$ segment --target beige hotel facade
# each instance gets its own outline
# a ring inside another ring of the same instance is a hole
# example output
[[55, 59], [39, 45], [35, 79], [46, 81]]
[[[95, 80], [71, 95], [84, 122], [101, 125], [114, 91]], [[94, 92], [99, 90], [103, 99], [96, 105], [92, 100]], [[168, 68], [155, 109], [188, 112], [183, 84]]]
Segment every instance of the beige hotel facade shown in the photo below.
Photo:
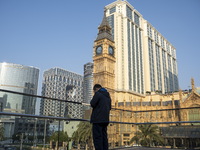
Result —
[[[133, 123], [158, 122], [188, 121], [200, 119], [199, 113], [200, 113], [199, 109], [190, 111], [189, 110], [177, 111], [155, 111], [162, 109], [168, 109], [194, 107], [200, 106], [200, 96], [194, 85], [194, 79], [192, 79], [192, 92], [183, 92], [179, 90], [178, 79], [178, 74], [176, 54], [176, 50], [173, 45], [158, 32], [131, 4], [126, 1], [118, 0], [105, 7], [103, 20], [98, 28], [98, 34], [93, 46], [93, 61], [94, 65], [93, 72], [93, 84], [98, 83], [109, 90], [112, 100], [112, 107], [119, 109], [130, 110], [128, 111], [111, 110], [110, 121], [125, 122], [129, 122], [134, 124], [110, 124], [109, 131], [109, 144], [112, 147], [130, 144], [130, 138], [134, 136], [134, 135], [137, 130], [137, 126]], [[135, 113], [135, 111], [147, 111], [149, 110], [156, 110], [151, 112]], [[171, 139], [165, 136], [165, 142], [169, 144]], [[183, 141], [185, 139], [179, 139]], [[173, 143], [175, 138], [174, 136]]]
[[178, 75], [176, 54], [176, 50], [172, 44], [165, 38], [146, 20], [143, 17], [128, 1], [118, 0], [110, 4], [105, 7], [105, 13], [110, 26], [113, 39], [115, 43], [115, 56], [116, 60], [115, 69], [115, 89], [119, 91], [123, 91], [144, 94], [148, 91], [161, 91], [161, 93], [167, 93], [179, 90], [178, 81]]
[[99, 32], [95, 41], [94, 40], [93, 55], [94, 68], [93, 69], [94, 79], [93, 83], [100, 83], [111, 92], [113, 106], [117, 103], [122, 102], [141, 101], [148, 95], [152, 93], [167, 94], [179, 91], [178, 80], [178, 74], [176, 56], [176, 49], [146, 20], [142, 16], [133, 6], [126, 1], [118, 0], [105, 7], [103, 20], [98, 28]]

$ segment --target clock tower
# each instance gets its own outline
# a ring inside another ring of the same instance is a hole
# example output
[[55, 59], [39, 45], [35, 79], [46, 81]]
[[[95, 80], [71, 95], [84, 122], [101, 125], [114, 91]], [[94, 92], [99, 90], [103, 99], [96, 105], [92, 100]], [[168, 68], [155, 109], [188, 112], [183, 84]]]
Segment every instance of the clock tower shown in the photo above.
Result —
[[115, 54], [115, 47], [113, 38], [111, 32], [111, 27], [110, 27], [105, 14], [104, 12], [104, 16], [101, 24], [98, 28], [98, 34], [96, 40], [94, 41], [93, 56], [94, 67], [93, 74], [93, 84], [100, 84], [108, 90], [111, 96], [111, 97], [113, 104], [115, 100], [114, 100], [115, 80], [115, 61], [116, 63]]

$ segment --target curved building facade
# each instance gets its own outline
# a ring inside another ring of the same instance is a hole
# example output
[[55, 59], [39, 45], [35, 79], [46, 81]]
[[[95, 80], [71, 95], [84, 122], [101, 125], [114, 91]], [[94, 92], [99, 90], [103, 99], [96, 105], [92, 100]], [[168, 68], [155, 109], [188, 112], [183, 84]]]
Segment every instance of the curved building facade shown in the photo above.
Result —
[[93, 63], [90, 62], [84, 65], [84, 82], [83, 95], [84, 103], [90, 104], [91, 98], [92, 100], [93, 92]]
[[[13, 91], [30, 94], [32, 94], [36, 95], [37, 93], [38, 82], [39, 74], [39, 69], [32, 67], [25, 66], [17, 64], [9, 63], [0, 63], [0, 89], [8, 90]], [[35, 114], [35, 112], [36, 98], [34, 97], [26, 96], [4, 92], [0, 92], [0, 101], [2, 108], [1, 106], [2, 111], [6, 112], [19, 113], [31, 114]], [[0, 123], [3, 124], [4, 129], [5, 129], [4, 133], [4, 137], [8, 138], [12, 137], [13, 133], [14, 133], [15, 119], [17, 117], [11, 116], [1, 116], [0, 119]]]
[[[2, 89], [19, 92], [36, 95], [37, 93], [38, 82], [39, 74], [39, 69], [32, 67], [25, 66], [17, 64], [9, 63], [0, 63], [0, 89]], [[12, 112], [19, 112], [23, 113], [34, 114], [35, 112], [35, 107], [36, 99], [34, 98], [29, 97], [25, 96], [0, 92], [0, 97], [4, 97], [3, 103], [3, 107], [4, 111], [8, 111], [8, 112], [12, 110]]]

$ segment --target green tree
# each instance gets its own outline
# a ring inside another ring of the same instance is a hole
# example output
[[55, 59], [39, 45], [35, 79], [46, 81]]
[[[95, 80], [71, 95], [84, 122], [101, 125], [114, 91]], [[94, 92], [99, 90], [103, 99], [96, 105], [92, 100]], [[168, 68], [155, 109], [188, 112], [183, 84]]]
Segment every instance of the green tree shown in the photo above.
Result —
[[140, 125], [138, 126], [139, 130], [140, 131], [135, 132], [135, 135], [132, 139], [131, 137], [130, 143], [133, 143], [135, 140], [137, 144], [141, 144], [143, 146], [147, 146], [151, 147], [149, 146], [161, 145], [165, 142], [162, 141], [164, 141], [160, 133], [159, 127], [155, 125], [150, 124], [146, 124], [144, 125]]
[[0, 127], [0, 141], [4, 140], [4, 129], [5, 131], [4, 127]]
[[78, 126], [78, 129], [74, 132], [72, 136], [72, 140], [79, 144], [80, 143], [84, 143], [90, 147], [92, 146], [92, 125], [88, 122], [80, 122]]
[[80, 138], [78, 130], [76, 130], [73, 134], [71, 139], [75, 142], [79, 143], [80, 142]]
[[58, 141], [58, 134], [59, 132], [59, 142], [68, 142], [69, 140], [69, 138], [67, 132], [61, 131], [60, 132], [56, 131], [58, 132], [54, 132], [50, 138], [50, 140], [55, 141], [55, 142]]
[[26, 139], [26, 135], [23, 134], [25, 133], [19, 132], [18, 133], [14, 133], [12, 136], [13, 144], [15, 141], [20, 142], [20, 141], [22, 137], [22, 133], [23, 135], [23, 139]]
[[18, 135], [22, 133], [16, 133], [12, 135], [12, 138], [13, 142], [18, 141], [20, 141], [20, 136]]

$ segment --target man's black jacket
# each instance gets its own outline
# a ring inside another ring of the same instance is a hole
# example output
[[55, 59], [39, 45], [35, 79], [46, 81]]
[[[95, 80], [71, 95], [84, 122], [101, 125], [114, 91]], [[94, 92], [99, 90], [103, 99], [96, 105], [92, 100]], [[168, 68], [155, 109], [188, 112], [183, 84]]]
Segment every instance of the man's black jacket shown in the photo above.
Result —
[[90, 122], [93, 123], [109, 123], [109, 116], [111, 108], [111, 99], [109, 94], [105, 88], [102, 88], [100, 89], [96, 92], [95, 93], [90, 103], [92, 108], [93, 108]]

